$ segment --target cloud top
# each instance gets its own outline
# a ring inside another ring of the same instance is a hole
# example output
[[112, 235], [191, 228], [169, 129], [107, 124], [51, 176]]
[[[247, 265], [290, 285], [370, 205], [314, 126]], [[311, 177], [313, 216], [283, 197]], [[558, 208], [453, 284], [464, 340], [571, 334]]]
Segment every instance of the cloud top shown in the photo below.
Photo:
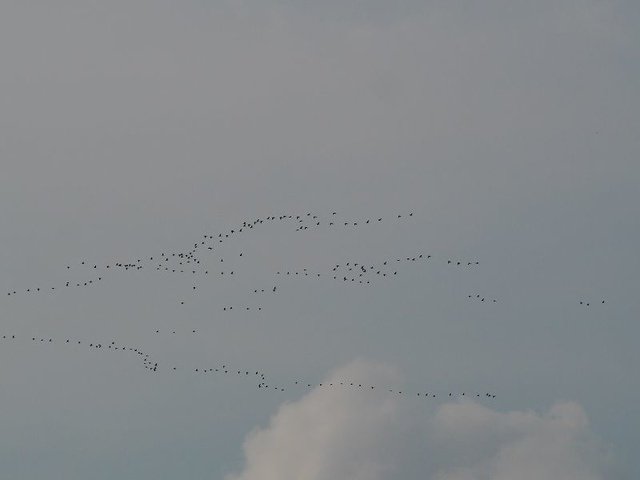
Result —
[[[256, 429], [248, 435], [244, 443], [245, 465], [241, 472], [227, 476], [227, 480], [332, 480], [336, 479], [375, 480], [394, 478], [415, 478], [439, 480], [533, 480], [546, 479], [569, 480], [603, 480], [610, 461], [590, 430], [587, 416], [583, 408], [575, 402], [562, 402], [554, 405], [546, 412], [522, 411], [500, 412], [471, 401], [452, 402], [433, 407], [379, 392], [344, 391], [336, 388], [318, 387], [297, 401], [283, 404], [266, 427]], [[387, 366], [358, 361], [336, 371], [327, 377], [326, 383], [338, 382], [346, 378], [356, 378], [364, 382], [399, 382], [398, 373]]]

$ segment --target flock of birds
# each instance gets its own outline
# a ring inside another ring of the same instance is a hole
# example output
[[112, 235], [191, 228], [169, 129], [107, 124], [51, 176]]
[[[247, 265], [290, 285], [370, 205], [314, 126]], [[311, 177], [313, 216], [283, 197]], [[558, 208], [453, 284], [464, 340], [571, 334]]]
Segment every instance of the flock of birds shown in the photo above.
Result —
[[[193, 278], [191, 293], [198, 293], [202, 280], [215, 275], [220, 279], [236, 277], [239, 263], [247, 258], [244, 252], [236, 253], [231, 257], [218, 254], [224, 245], [265, 225], [277, 223], [292, 226], [294, 232], [304, 232], [311, 229], [368, 228], [386, 221], [399, 221], [413, 217], [415, 213], [399, 214], [390, 219], [379, 217], [351, 220], [340, 219], [336, 211], [323, 217], [309, 212], [300, 215], [276, 215], [245, 221], [233, 228], [217, 234], [206, 234], [185, 251], [170, 252], [166, 251], [127, 261], [115, 261], [101, 265], [83, 260], [79, 262], [79, 267], [92, 273], [81, 281], [65, 281], [60, 284], [44, 286], [29, 286], [8, 291], [7, 297], [59, 292], [66, 289], [91, 287], [101, 283], [105, 277], [117, 271], [122, 272], [148, 270], [164, 273], [187, 275]], [[495, 398], [495, 394], [489, 392], [459, 393], [449, 392], [439, 395], [433, 392], [422, 391], [408, 392], [393, 388], [362, 384], [352, 380], [330, 383], [307, 382], [297, 379], [286, 382], [272, 382], [267, 375], [259, 370], [233, 368], [226, 363], [214, 366], [187, 368], [163, 364], [155, 359], [140, 346], [129, 346], [115, 341], [105, 342], [66, 338], [62, 340], [33, 336], [28, 339], [31, 343], [70, 346], [92, 350], [103, 350], [129, 354], [140, 362], [145, 369], [152, 373], [187, 371], [200, 375], [234, 375], [255, 381], [258, 390], [283, 392], [295, 388], [350, 388], [369, 391], [385, 391], [396, 395], [418, 397], [425, 399], [454, 396], [484, 398]], [[286, 289], [286, 280], [294, 278], [310, 278], [340, 282], [344, 284], [371, 285], [383, 279], [396, 278], [405, 265], [439, 262], [452, 268], [476, 268], [480, 263], [477, 259], [436, 258], [430, 253], [419, 252], [407, 256], [387, 258], [374, 263], [343, 261], [328, 266], [326, 270], [316, 271], [306, 268], [276, 270], [273, 274], [273, 282], [269, 285], [251, 289], [248, 293], [255, 295], [277, 295]], [[227, 313], [242, 311], [263, 312], [263, 305], [252, 303], [243, 305], [220, 305], [220, 312]], [[487, 303], [498, 303], [496, 298], [475, 293], [467, 295], [469, 300]], [[3, 335], [1, 340], [15, 342], [20, 340], [14, 335]], [[183, 306], [188, 297], [184, 295], [178, 302]], [[581, 300], [580, 305], [589, 306], [593, 303]], [[77, 268], [67, 264], [66, 271]], [[193, 329], [192, 334], [199, 333]]]
[[[175, 366], [165, 366], [163, 370], [173, 372], [186, 371], [194, 374], [205, 375], [220, 375], [235, 376], [256, 382], [256, 388], [265, 391], [285, 392], [295, 389], [299, 390], [304, 389], [308, 390], [318, 388], [349, 388], [364, 391], [382, 391], [406, 397], [410, 396], [421, 397], [425, 399], [442, 397], [434, 392], [409, 392], [401, 390], [362, 383], [351, 380], [336, 381], [329, 383], [311, 383], [299, 380], [294, 380], [275, 384], [269, 381], [265, 373], [260, 370], [239, 369], [227, 363], [219, 365], [203, 367], [187, 368]], [[127, 354], [142, 364], [143, 368], [151, 372], [163, 372], [162, 368], [157, 360], [153, 359], [150, 354], [140, 347], [128, 346], [115, 341], [107, 342], [81, 340], [73, 338], [67, 338], [63, 340], [41, 337], [32, 337], [23, 339], [36, 345], [63, 346], [70, 348], [83, 348], [88, 350], [117, 352]], [[466, 392], [458, 393], [449, 392], [446, 396], [450, 398], [454, 396], [484, 398], [495, 398], [495, 395], [488, 392], [471, 394]], [[2, 335], [0, 342], [8, 342], [16, 343], [24, 340], [14, 335]]]

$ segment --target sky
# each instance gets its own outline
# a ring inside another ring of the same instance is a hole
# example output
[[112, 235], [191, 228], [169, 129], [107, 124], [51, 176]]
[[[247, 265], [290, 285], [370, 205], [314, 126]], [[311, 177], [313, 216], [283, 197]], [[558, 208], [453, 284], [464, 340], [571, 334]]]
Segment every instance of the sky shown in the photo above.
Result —
[[[16, 479], [218, 479], [222, 480], [425, 479], [433, 480], [640, 479], [640, 379], [638, 375], [640, 200], [640, 7], [637, 2], [597, 0], [442, 2], [351, 0], [336, 2], [162, 0], [25, 2], [0, 2], [0, 336], [17, 336], [0, 340], [0, 477]], [[288, 221], [270, 221], [202, 256], [211, 276], [168, 275], [151, 268], [110, 271], [91, 287], [63, 288], [95, 277], [92, 265], [134, 262], [167, 252], [186, 252], [207, 235], [216, 236], [254, 219], [308, 213], [318, 216], [323, 227], [299, 231]], [[430, 262], [401, 262], [397, 275], [362, 287], [331, 280], [331, 268], [349, 261], [366, 264], [430, 254]], [[286, 391], [266, 391], [240, 376], [195, 374], [193, 367], [226, 363], [264, 374]], [[152, 374], [133, 354], [63, 345], [66, 338], [143, 348], [161, 367]], [[344, 378], [377, 386], [375, 392], [325, 386]], [[276, 277], [273, 272], [304, 269], [324, 274], [321, 279]], [[491, 392], [497, 397], [465, 398], [447, 392]], [[436, 399], [409, 397], [408, 392], [439, 392]], [[250, 293], [277, 284], [277, 295]], [[478, 294], [498, 301], [482, 303], [468, 297]], [[225, 257], [228, 276], [216, 275]], [[341, 222], [329, 229], [332, 211]], [[234, 315], [221, 308], [236, 304]]]

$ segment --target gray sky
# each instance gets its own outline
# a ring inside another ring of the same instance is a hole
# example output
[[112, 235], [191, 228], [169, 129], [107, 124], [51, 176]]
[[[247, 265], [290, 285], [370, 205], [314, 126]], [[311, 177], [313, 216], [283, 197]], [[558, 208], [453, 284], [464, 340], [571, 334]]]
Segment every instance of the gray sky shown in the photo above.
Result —
[[[0, 476], [15, 479], [336, 479], [431, 478], [435, 480], [498, 480], [509, 478], [640, 478], [640, 381], [638, 376], [639, 254], [640, 9], [637, 2], [595, 0], [451, 2], [130, 1], [94, 2], [1, 2], [0, 6], [0, 277], [2, 333], [19, 337], [0, 344]], [[384, 217], [378, 226], [297, 231], [288, 224], [268, 225], [219, 250], [238, 269], [233, 281], [210, 276], [192, 292], [193, 279], [146, 270], [108, 273], [100, 285], [38, 295], [6, 296], [4, 292], [86, 279], [92, 272], [78, 263], [104, 264], [188, 249], [205, 234], [217, 234], [253, 218], [312, 211], [324, 219], [335, 210], [345, 222]], [[30, 343], [33, 336], [121, 342], [142, 347], [165, 365], [193, 366], [229, 362], [269, 372], [276, 382], [302, 378], [314, 383], [347, 374], [409, 391], [493, 391], [498, 397], [490, 402], [425, 402], [318, 389], [266, 393], [240, 379], [149, 372], [129, 356]], [[308, 268], [323, 272], [344, 261], [373, 262], [420, 253], [433, 254], [433, 264], [404, 265], [396, 278], [364, 288], [347, 288], [333, 281], [282, 281], [277, 295], [265, 297], [261, 314], [222, 315], [221, 305], [259, 302], [247, 292], [273, 283], [275, 270]], [[445, 265], [448, 257], [480, 261], [478, 268], [455, 270]], [[475, 291], [500, 301], [490, 306], [467, 300]]]

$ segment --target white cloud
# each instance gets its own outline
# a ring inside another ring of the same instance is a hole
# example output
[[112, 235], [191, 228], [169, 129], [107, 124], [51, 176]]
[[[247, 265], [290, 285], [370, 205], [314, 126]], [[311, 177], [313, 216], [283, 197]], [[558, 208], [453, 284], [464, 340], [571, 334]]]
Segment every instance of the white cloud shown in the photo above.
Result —
[[[586, 414], [579, 404], [572, 402], [555, 404], [548, 412], [541, 415], [533, 412], [516, 412], [500, 413], [475, 403], [464, 403], [446, 404], [439, 408], [434, 419], [435, 431], [450, 453], [451, 465], [441, 470], [437, 476], [438, 480], [501, 480], [514, 479], [527, 480], [531, 479], [594, 480], [602, 478], [601, 469], [606, 459], [599, 450], [595, 441], [589, 430]], [[465, 452], [466, 461], [456, 457], [459, 452]], [[480, 444], [484, 445], [480, 448], [475, 448]]]
[[[558, 403], [542, 414], [531, 411], [500, 412], [470, 401], [448, 403], [432, 406], [380, 392], [349, 391], [324, 386], [315, 389], [298, 401], [282, 405], [267, 427], [257, 429], [248, 435], [244, 445], [245, 465], [241, 473], [227, 476], [227, 480], [329, 480], [342, 479], [375, 480], [391, 478], [415, 478], [439, 480], [503, 480], [514, 479], [595, 480], [604, 479], [609, 460], [590, 431], [587, 416], [580, 404], [572, 402]], [[356, 378], [369, 383], [399, 382], [397, 373], [387, 367], [358, 361], [329, 375], [325, 383], [339, 383], [341, 379]]]
[[[245, 442], [246, 466], [240, 475], [228, 477], [237, 480], [336, 479], [340, 478], [367, 479], [381, 479], [390, 473], [388, 459], [385, 453], [385, 438], [379, 434], [394, 424], [399, 409], [396, 400], [375, 395], [375, 401], [371, 400], [372, 396], [330, 387], [318, 387], [299, 401], [281, 406], [267, 428], [254, 431]], [[392, 377], [390, 370], [380, 366], [371, 366], [358, 362], [331, 375], [326, 383], [338, 382], [343, 378], [356, 377], [364, 381], [369, 378]]]

